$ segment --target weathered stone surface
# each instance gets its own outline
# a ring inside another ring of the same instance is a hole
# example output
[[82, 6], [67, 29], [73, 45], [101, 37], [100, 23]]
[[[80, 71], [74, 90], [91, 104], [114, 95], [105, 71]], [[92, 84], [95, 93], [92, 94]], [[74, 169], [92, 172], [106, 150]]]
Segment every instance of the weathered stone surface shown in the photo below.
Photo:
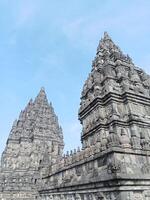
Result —
[[34, 102], [30, 101], [25, 110], [21, 112], [19, 120], [14, 122], [5, 150], [2, 156], [2, 161], [0, 181], [1, 185], [0, 197], [4, 200], [7, 199], [21, 199], [60, 200], [136, 200], [150, 200], [150, 76], [145, 73], [142, 69], [136, 67], [129, 56], [124, 54], [120, 49], [112, 40], [106, 32], [98, 45], [96, 56], [92, 64], [92, 69], [90, 74], [83, 87], [79, 112], [79, 119], [83, 127], [81, 137], [82, 145], [82, 149], [71, 151], [62, 156], [64, 145], [62, 131], [58, 124], [58, 120], [53, 110], [52, 106], [48, 104], [43, 88]]
[[1, 172], [0, 176], [1, 180], [0, 192], [3, 199], [35, 199], [38, 194], [37, 192], [37, 188], [35, 184], [41, 176], [48, 172], [47, 166], [51, 165], [57, 161], [55, 160], [62, 156], [63, 148], [64, 147], [62, 131], [61, 127], [59, 126], [57, 117], [54, 112], [52, 105], [48, 103], [48, 102], [44, 89], [43, 87], [33, 103], [32, 99], [28, 104], [26, 108], [20, 114], [19, 119], [14, 121], [7, 143], [6, 147], [2, 155], [1, 162]]

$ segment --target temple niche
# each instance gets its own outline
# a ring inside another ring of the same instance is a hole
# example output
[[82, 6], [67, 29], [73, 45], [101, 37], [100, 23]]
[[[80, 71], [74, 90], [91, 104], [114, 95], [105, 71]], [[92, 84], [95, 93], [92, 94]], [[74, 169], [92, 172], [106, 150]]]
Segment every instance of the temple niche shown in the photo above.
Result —
[[44, 200], [150, 200], [150, 75], [146, 74], [142, 69], [135, 66], [129, 55], [124, 54], [118, 46], [114, 43], [109, 35], [105, 32], [104, 37], [100, 40], [94, 60], [92, 62], [92, 68], [84, 85], [81, 94], [81, 99], [79, 111], [79, 119], [82, 126], [81, 141], [81, 148], [75, 149], [63, 154], [63, 150], [64, 146], [62, 129], [55, 114], [51, 103], [49, 104], [43, 87], [35, 100], [30, 100], [25, 109], [20, 114], [19, 119], [14, 121], [6, 146], [1, 159], [0, 186], [0, 198], [4, 200], [29, 200], [33, 199]]

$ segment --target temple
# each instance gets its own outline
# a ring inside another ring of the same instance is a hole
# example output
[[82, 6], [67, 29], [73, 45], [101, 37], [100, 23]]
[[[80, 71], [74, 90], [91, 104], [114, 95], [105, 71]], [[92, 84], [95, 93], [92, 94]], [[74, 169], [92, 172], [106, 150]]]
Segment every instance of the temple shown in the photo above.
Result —
[[53, 104], [49, 104], [43, 87], [34, 101], [30, 100], [26, 107], [20, 114], [19, 119], [14, 121], [10, 134], [7, 141], [6, 147], [2, 155], [1, 161], [0, 184], [0, 199], [5, 200], [25, 200], [23, 199], [32, 200], [37, 199], [38, 193], [36, 183], [41, 177], [45, 175], [48, 165], [53, 165], [57, 159], [62, 157], [63, 149], [64, 145], [63, 140], [62, 130], [58, 123], [58, 119], [54, 112], [52, 105]]
[[36, 199], [41, 200], [150, 200], [150, 76], [144, 72], [141, 68], [136, 67], [129, 55], [125, 55], [117, 45], [112, 40], [106, 31], [98, 46], [96, 56], [93, 61], [91, 71], [83, 87], [79, 112], [79, 119], [82, 125], [82, 132], [81, 136], [82, 148], [74, 150], [69, 153], [63, 154], [64, 143], [62, 129], [58, 123], [58, 119], [51, 104], [49, 104], [43, 87], [34, 101], [30, 101], [25, 109], [20, 114], [19, 119], [15, 121], [7, 141], [6, 147], [2, 155], [0, 173], [0, 199], [5, 200], [32, 200]]

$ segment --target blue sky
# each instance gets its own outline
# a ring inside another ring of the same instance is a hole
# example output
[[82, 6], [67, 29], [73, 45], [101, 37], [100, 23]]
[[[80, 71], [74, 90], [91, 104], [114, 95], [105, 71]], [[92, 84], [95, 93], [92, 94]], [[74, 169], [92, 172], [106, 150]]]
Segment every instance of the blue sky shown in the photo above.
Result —
[[60, 0], [0, 0], [0, 95], [0, 134], [1, 138], [0, 149], [0, 154], [4, 148], [13, 120], [18, 117], [20, 110], [24, 108], [30, 98], [34, 98], [37, 94], [42, 86], [45, 86], [49, 101], [52, 101], [54, 107], [64, 131], [64, 137], [66, 146], [65, 150], [72, 149], [80, 144], [80, 136], [81, 128], [78, 119], [78, 111], [80, 100], [81, 89], [86, 78], [91, 69], [91, 63], [95, 55], [98, 43], [104, 31], [107, 31], [113, 39], [121, 48], [126, 53], [132, 57], [135, 64], [141, 67], [150, 73], [150, 0]]

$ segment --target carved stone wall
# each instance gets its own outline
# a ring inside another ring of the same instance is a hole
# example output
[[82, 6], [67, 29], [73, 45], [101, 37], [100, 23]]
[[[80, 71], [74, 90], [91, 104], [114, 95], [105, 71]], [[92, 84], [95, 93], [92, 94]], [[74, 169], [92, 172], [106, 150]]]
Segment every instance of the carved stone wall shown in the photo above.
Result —
[[12, 129], [7, 142], [6, 148], [3, 153], [1, 162], [0, 185], [0, 198], [4, 200], [21, 200], [25, 199], [52, 200], [150, 200], [150, 76], [145, 73], [142, 69], [136, 67], [129, 56], [124, 54], [116, 44], [112, 40], [106, 32], [98, 45], [96, 56], [92, 64], [92, 69], [90, 74], [83, 87], [79, 112], [79, 119], [83, 127], [81, 136], [82, 148], [79, 148], [62, 155], [64, 146], [63, 139], [62, 130], [58, 123], [58, 120], [51, 105], [48, 102], [43, 88], [33, 103], [31, 100], [25, 109], [21, 113], [18, 120], [14, 122]]
[[51, 168], [48, 175], [43, 178], [44, 183], [40, 191], [41, 199], [79, 199], [86, 200], [95, 199], [118, 200], [149, 199], [150, 183], [150, 172], [149, 168], [150, 158], [150, 76], [145, 73], [142, 69], [136, 67], [129, 56], [124, 54], [117, 45], [116, 46], [106, 32], [97, 49], [97, 53], [92, 65], [92, 70], [83, 87], [79, 112], [79, 118], [83, 126], [81, 138], [82, 142], [82, 150], [78, 149], [73, 152], [68, 153], [55, 164]]

